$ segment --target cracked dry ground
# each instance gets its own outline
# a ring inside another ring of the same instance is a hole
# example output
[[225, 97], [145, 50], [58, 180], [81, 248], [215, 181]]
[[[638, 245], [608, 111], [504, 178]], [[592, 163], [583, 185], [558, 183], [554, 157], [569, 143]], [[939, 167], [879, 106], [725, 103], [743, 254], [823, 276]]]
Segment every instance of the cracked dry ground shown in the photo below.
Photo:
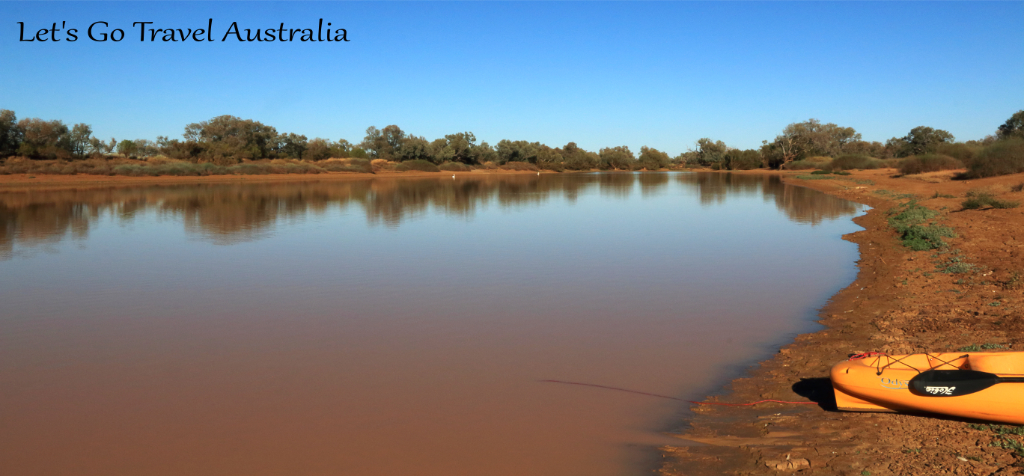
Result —
[[[1024, 192], [1015, 190], [1024, 180], [1024, 174], [969, 181], [951, 181], [952, 171], [896, 178], [894, 169], [885, 169], [815, 180], [796, 179], [796, 173], [785, 173], [786, 181], [873, 206], [873, 210], [855, 221], [866, 229], [844, 237], [860, 246], [859, 273], [854, 283], [833, 297], [820, 313], [823, 331], [799, 336], [774, 357], [731, 384], [717, 400], [728, 402], [744, 402], [768, 399], [819, 401], [820, 405], [763, 404], [752, 407], [696, 406], [679, 446], [662, 448], [664, 459], [659, 474], [697, 476], [714, 474], [943, 475], [1021, 474], [1024, 470], [1024, 451], [1005, 447], [1024, 440], [1024, 436], [1003, 434], [973, 422], [920, 415], [836, 412], [828, 375], [829, 367], [855, 353], [874, 350], [895, 353], [959, 350], [976, 346], [1024, 351]], [[912, 193], [922, 205], [940, 212], [939, 222], [954, 229], [958, 235], [944, 251], [913, 251], [903, 246], [887, 222], [887, 210], [909, 198]], [[961, 203], [968, 191], [984, 189], [1002, 199], [1022, 202], [1021, 208], [962, 210]], [[941, 271], [955, 258], [977, 267], [958, 275]]]

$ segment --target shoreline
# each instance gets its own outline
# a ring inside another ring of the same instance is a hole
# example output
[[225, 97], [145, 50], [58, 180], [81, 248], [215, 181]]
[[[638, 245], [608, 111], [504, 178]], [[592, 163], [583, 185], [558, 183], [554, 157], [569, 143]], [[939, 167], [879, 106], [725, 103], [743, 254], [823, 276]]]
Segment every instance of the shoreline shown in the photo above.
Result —
[[[661, 476], [737, 474], [840, 474], [858, 475], [899, 474], [1019, 474], [1020, 457], [1012, 450], [989, 445], [1002, 441], [1000, 435], [959, 420], [890, 413], [852, 413], [835, 411], [828, 369], [851, 354], [869, 351], [908, 353], [995, 344], [1011, 350], [1024, 350], [1024, 302], [1018, 277], [1024, 270], [1024, 208], [960, 210], [967, 191], [984, 188], [1007, 200], [1022, 201], [1024, 194], [1011, 188], [1024, 182], [1022, 174], [967, 181], [951, 181], [954, 170], [895, 178], [891, 169], [855, 171], [848, 176], [806, 180], [795, 177], [802, 172], [781, 172], [784, 181], [873, 207], [852, 221], [865, 229], [842, 237], [859, 245], [858, 273], [854, 281], [829, 299], [817, 314], [824, 329], [801, 335], [707, 400], [739, 403], [768, 399], [815, 401], [818, 405], [765, 404], [748, 407], [693, 406], [687, 429], [679, 436], [687, 445], [662, 447]], [[940, 223], [952, 227], [960, 237], [951, 239], [946, 250], [913, 251], [903, 246], [887, 221], [887, 210], [910, 199], [913, 193], [921, 205], [940, 212]], [[955, 259], [977, 267], [965, 273], [946, 273], [940, 268]]]
[[[266, 183], [318, 181], [347, 181], [377, 178], [444, 178], [449, 174], [459, 176], [516, 175], [538, 175], [537, 171], [491, 170], [478, 169], [470, 172], [420, 172], [416, 171], [371, 173], [339, 172], [332, 172], [317, 174], [272, 174], [250, 175], [164, 176], [150, 176], [138, 177], [119, 175], [97, 175], [87, 174], [65, 175], [43, 174], [18, 174], [0, 175], [0, 191], [87, 186], [124, 186], [180, 184], [235, 183]], [[542, 170], [541, 174], [557, 173]]]

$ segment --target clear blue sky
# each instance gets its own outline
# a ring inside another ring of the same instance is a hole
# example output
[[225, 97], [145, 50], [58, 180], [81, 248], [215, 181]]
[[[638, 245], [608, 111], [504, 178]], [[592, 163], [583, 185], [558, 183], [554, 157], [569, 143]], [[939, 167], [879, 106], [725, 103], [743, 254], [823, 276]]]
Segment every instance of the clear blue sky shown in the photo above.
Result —
[[[100, 138], [155, 138], [158, 134], [180, 138], [186, 124], [225, 114], [258, 120], [285, 132], [359, 142], [367, 126], [397, 124], [408, 132], [431, 139], [467, 129], [492, 144], [503, 138], [538, 141], [557, 147], [571, 140], [590, 150], [619, 145], [656, 147], [673, 155], [689, 149], [700, 136], [722, 140], [732, 147], [750, 148], [776, 136], [786, 124], [814, 118], [856, 128], [868, 140], [884, 141], [922, 124], [948, 130], [960, 140], [983, 138], [1024, 105], [1024, 2], [853, 2], [509, 3], [488, 2], [256, 3], [4, 3], [0, 3], [0, 108], [13, 109], [19, 116], [89, 123]], [[350, 43], [244, 43], [219, 41], [232, 21], [246, 28], [315, 28], [319, 18], [348, 29]], [[134, 21], [153, 21], [156, 28], [204, 28], [209, 17], [214, 19], [215, 43], [140, 43]], [[19, 20], [33, 31], [62, 21], [79, 30], [79, 42], [19, 42]], [[127, 31], [120, 43], [95, 43], [84, 37], [89, 24], [102, 20]]]

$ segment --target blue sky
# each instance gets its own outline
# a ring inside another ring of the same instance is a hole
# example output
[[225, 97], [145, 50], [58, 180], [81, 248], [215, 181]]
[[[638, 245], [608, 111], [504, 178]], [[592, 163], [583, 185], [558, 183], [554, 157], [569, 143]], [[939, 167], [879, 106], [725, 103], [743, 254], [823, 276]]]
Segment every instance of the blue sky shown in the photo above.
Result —
[[[692, 147], [697, 138], [712, 137], [733, 147], [750, 148], [776, 136], [786, 124], [814, 118], [855, 128], [868, 140], [884, 141], [922, 124], [951, 131], [959, 140], [982, 138], [1024, 106], [1024, 2], [707, 2], [518, 2], [393, 2], [7, 3], [0, 3], [0, 106], [27, 117], [89, 123], [98, 137], [135, 138], [180, 137], [186, 124], [225, 114], [258, 120], [285, 132], [359, 142], [367, 126], [399, 125], [405, 131], [432, 139], [452, 132], [473, 131], [480, 140], [522, 139], [560, 146], [572, 140], [590, 150], [619, 145], [655, 147], [674, 155]], [[350, 43], [244, 43], [219, 41], [232, 21], [244, 28], [315, 28], [319, 18], [348, 30]], [[204, 28], [209, 18], [214, 19], [215, 43], [140, 43], [134, 21], [153, 21], [156, 28]], [[49, 27], [55, 21], [79, 30], [79, 42], [19, 42], [19, 22], [25, 22], [27, 32]], [[127, 31], [120, 43], [88, 41], [84, 31], [96, 20]]]

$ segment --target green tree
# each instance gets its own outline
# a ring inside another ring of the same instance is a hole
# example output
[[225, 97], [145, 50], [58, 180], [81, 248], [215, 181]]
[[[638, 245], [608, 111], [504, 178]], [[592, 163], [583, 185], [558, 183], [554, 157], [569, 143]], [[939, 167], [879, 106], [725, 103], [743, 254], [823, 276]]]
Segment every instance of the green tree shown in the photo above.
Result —
[[808, 121], [789, 124], [784, 128], [782, 133], [770, 143], [766, 141], [760, 150], [771, 168], [778, 168], [791, 161], [798, 160], [813, 156], [826, 156], [835, 157], [844, 152], [847, 145], [861, 140], [861, 135], [852, 128], [839, 126], [833, 123], [822, 124], [818, 119], [809, 119]]
[[1012, 115], [1004, 124], [999, 126], [997, 130], [997, 135], [999, 139], [1007, 139], [1013, 137], [1024, 138], [1024, 110], [1020, 110]]
[[368, 151], [370, 157], [375, 159], [396, 160], [398, 152], [406, 138], [406, 133], [400, 129], [397, 125], [390, 125], [381, 130], [371, 125], [366, 131], [366, 135], [360, 147]]
[[22, 141], [23, 137], [22, 131], [19, 127], [14, 111], [4, 109], [0, 109], [0, 157], [6, 157], [15, 154], [18, 150]]
[[641, 147], [641, 152], [638, 158], [638, 165], [643, 168], [649, 171], [653, 171], [668, 167], [670, 162], [670, 158], [668, 154], [653, 148], [644, 147]]
[[709, 166], [720, 163], [723, 159], [728, 148], [722, 141], [714, 141], [709, 138], [702, 138], [697, 141], [697, 160], [699, 165], [704, 166]]
[[627, 146], [617, 146], [619, 147], [604, 148], [599, 151], [599, 155], [601, 162], [601, 168], [605, 169], [628, 170], [632, 170], [637, 167], [636, 160], [634, 155]]
[[47, 159], [66, 159], [71, 158], [71, 149], [70, 132], [68, 127], [60, 120], [46, 121], [36, 118], [27, 118], [18, 122], [18, 127], [22, 134], [22, 141], [18, 150], [19, 154], [34, 158]]
[[435, 140], [432, 145], [434, 150], [433, 153], [438, 163], [449, 161], [459, 162], [467, 164], [474, 164], [474, 156], [473, 151], [476, 139], [473, 132], [465, 132], [446, 135], [443, 139]]
[[565, 168], [562, 164], [563, 158], [559, 150], [550, 147], [542, 144], [537, 152], [535, 160], [536, 165], [540, 168], [557, 171], [561, 172]]
[[135, 155], [138, 149], [134, 141], [125, 139], [118, 143], [116, 149], [119, 154], [121, 154], [127, 158]]
[[481, 164], [488, 162], [496, 162], [498, 159], [498, 155], [494, 148], [484, 141], [479, 144], [472, 146], [470, 152], [472, 163]]
[[308, 141], [306, 136], [292, 133], [288, 133], [279, 135], [277, 140], [278, 144], [276, 148], [285, 157], [299, 159], [303, 159], [303, 154], [308, 147]]
[[331, 145], [331, 157], [346, 158], [350, 157], [353, 150], [356, 147], [348, 141], [344, 139], [340, 139]]
[[193, 142], [201, 145], [201, 159], [226, 164], [235, 163], [240, 159], [254, 159], [269, 158], [278, 146], [278, 134], [275, 128], [252, 120], [223, 114], [210, 120], [186, 125], [184, 136], [187, 142]]
[[315, 138], [308, 141], [305, 150], [302, 155], [305, 160], [320, 161], [332, 157], [332, 148], [333, 144], [328, 140], [321, 138]]
[[73, 126], [73, 127], [70, 133], [69, 141], [71, 152], [73, 155], [79, 158], [84, 158], [89, 148], [92, 131], [90, 126], [84, 123], [80, 123]]
[[596, 153], [587, 151], [577, 146], [576, 142], [570, 142], [562, 148], [563, 162], [565, 168], [572, 170], [588, 170], [599, 167], [600, 161], [600, 156]]
[[726, 152], [723, 159], [722, 165], [729, 170], [747, 170], [761, 168], [763, 164], [760, 151], [751, 149], [747, 150], [731, 149]]
[[531, 143], [527, 141], [512, 141], [505, 139], [499, 141], [495, 148], [498, 158], [497, 162], [499, 165], [511, 162], [526, 162], [535, 163], [537, 153], [541, 146], [538, 142]]
[[906, 137], [898, 139], [894, 138], [890, 140], [894, 149], [898, 148], [896, 157], [903, 157], [927, 153], [934, 153], [940, 144], [954, 142], [954, 136], [950, 133], [944, 130], [924, 126], [920, 126], [911, 130]]
[[[395, 159], [400, 161], [417, 160], [423, 160], [438, 163], [433, 151], [435, 147], [423, 137], [410, 135], [404, 139], [401, 147], [398, 151]], [[444, 147], [440, 145], [436, 147]]]

